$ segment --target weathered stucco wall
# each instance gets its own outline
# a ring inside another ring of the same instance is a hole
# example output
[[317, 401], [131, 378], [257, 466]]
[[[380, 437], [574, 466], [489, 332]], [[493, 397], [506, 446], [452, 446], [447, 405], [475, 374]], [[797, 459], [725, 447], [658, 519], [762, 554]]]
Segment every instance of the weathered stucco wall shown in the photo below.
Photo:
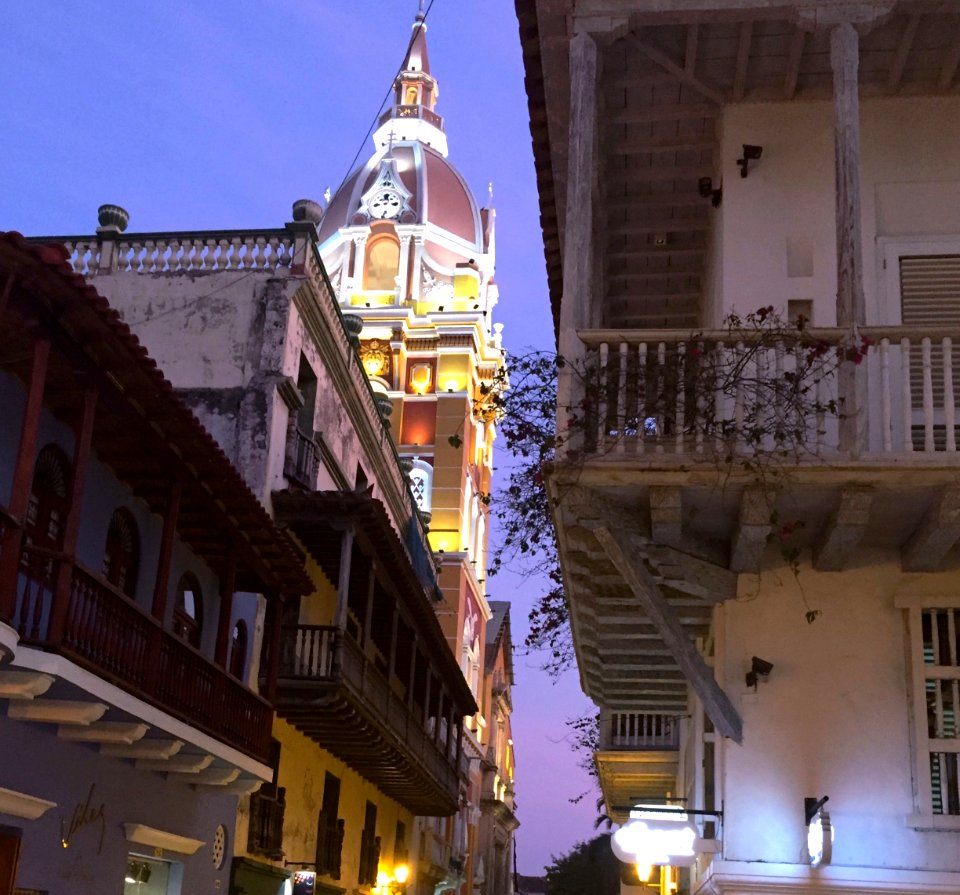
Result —
[[[906, 827], [905, 818], [914, 813], [907, 673], [905, 612], [893, 606], [897, 591], [957, 589], [957, 573], [904, 575], [896, 558], [877, 554], [854, 569], [838, 573], [817, 573], [805, 565], [796, 579], [788, 567], [764, 572], [758, 577], [741, 575], [739, 597], [719, 609], [718, 642], [726, 689], [743, 716], [744, 740], [742, 747], [725, 740], [721, 748], [724, 859], [805, 864], [804, 797], [829, 795], [828, 809], [836, 831], [833, 864], [886, 868], [960, 870], [960, 832], [917, 832]], [[773, 672], [753, 690], [743, 682], [754, 655], [773, 663]], [[808, 607], [823, 613], [810, 625], [803, 616]]]
[[[718, 301], [711, 303], [709, 324], [716, 325], [732, 310], [742, 313], [771, 304], [785, 311], [787, 299], [813, 300], [815, 324], [827, 326], [835, 323], [836, 268], [833, 127], [833, 108], [831, 102], [800, 102], [792, 103], [744, 103], [724, 107], [720, 153], [724, 200], [715, 217], [718, 260], [708, 283], [707, 294], [717, 293]], [[960, 99], [953, 97], [870, 98], [861, 103], [861, 183], [864, 271], [868, 323], [897, 322], [879, 308], [877, 236], [960, 234], [960, 155], [945, 134], [960, 132]], [[762, 145], [763, 155], [742, 179], [737, 163], [744, 143]]]

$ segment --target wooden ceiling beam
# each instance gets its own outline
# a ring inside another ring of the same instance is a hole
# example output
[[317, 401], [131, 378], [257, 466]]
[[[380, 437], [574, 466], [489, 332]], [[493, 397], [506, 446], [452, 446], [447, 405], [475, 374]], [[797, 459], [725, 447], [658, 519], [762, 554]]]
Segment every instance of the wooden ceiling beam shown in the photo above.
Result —
[[615, 211], [630, 210], [638, 208], [704, 207], [707, 201], [695, 191], [682, 191], [674, 192], [660, 191], [631, 196], [622, 196], [609, 198], [607, 204], [608, 210]]
[[746, 92], [750, 54], [753, 32], [753, 20], [745, 20], [740, 26], [733, 90], [733, 99], [738, 102], [743, 100]]
[[794, 98], [797, 88], [800, 69], [807, 36], [807, 31], [797, 28], [794, 32], [791, 42], [786, 72], [784, 82], [784, 98], [790, 100]]
[[935, 505], [928, 513], [901, 551], [902, 568], [906, 571], [934, 571], [939, 568], [943, 560], [960, 538], [960, 488], [949, 487], [943, 489]]
[[902, 34], [896, 52], [887, 80], [887, 89], [893, 92], [897, 91], [901, 84], [908, 57], [921, 21], [921, 15], [915, 13], [909, 17], [907, 25]]
[[723, 105], [724, 99], [722, 92], [716, 87], [688, 72], [683, 64], [679, 63], [658, 47], [637, 37], [633, 37], [629, 39], [630, 45], [675, 77], [682, 83], [705, 98], [719, 105]]
[[605, 146], [605, 151], [611, 155], [657, 155], [673, 152], [712, 151], [718, 148], [717, 138], [712, 136], [685, 139], [676, 137], [659, 139], [627, 138], [616, 141], [608, 141]]
[[737, 527], [731, 544], [730, 569], [735, 572], [755, 572], [759, 570], [771, 530], [775, 496], [770, 490], [760, 487], [751, 487], [744, 490], [741, 497]]
[[709, 162], [696, 165], [679, 166], [663, 165], [644, 167], [634, 167], [617, 170], [608, 170], [608, 184], [615, 188], [617, 184], [649, 183], [667, 181], [688, 181], [694, 186], [699, 177], [712, 174], [712, 166]]
[[864, 538], [868, 526], [873, 494], [869, 490], [858, 488], [844, 488], [840, 496], [838, 505], [820, 538], [813, 548], [813, 558], [814, 568], [818, 571], [839, 571], [844, 568], [844, 564]]
[[610, 110], [609, 105], [604, 120], [604, 124], [611, 125], [652, 123], [664, 121], [676, 121], [694, 119], [716, 119], [719, 113], [717, 106], [705, 103], [679, 103], [673, 104], [650, 105], [641, 107], [628, 106], [617, 110]]
[[686, 631], [676, 620], [674, 611], [665, 599], [661, 590], [635, 552], [622, 531], [615, 531], [601, 526], [594, 529], [594, 534], [659, 631], [691, 686], [697, 694], [706, 712], [720, 734], [741, 743], [743, 738], [742, 721], [738, 712], [717, 682], [711, 669], [697, 650]]
[[608, 224], [608, 237], [665, 233], [692, 232], [708, 232], [712, 226], [709, 218], [664, 218], [657, 221], [612, 223]]
[[688, 76], [695, 77], [695, 72], [698, 52], [699, 32], [699, 27], [696, 22], [687, 26], [685, 44], [684, 69]]
[[941, 90], [948, 90], [952, 84], [958, 68], [960, 65], [960, 19], [958, 19], [953, 40], [949, 48], [946, 52], [938, 81], [938, 85]]

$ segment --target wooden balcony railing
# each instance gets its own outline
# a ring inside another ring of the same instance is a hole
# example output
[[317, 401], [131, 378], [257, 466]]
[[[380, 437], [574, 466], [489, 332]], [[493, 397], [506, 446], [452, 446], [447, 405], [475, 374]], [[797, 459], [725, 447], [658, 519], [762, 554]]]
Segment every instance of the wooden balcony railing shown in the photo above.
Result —
[[[848, 330], [822, 329], [809, 331], [812, 343], [787, 336], [778, 341], [748, 333], [656, 331], [583, 331], [579, 334], [587, 349], [584, 381], [570, 382], [568, 413], [580, 415], [584, 448], [589, 454], [620, 455], [663, 454], [714, 455], [746, 454], [783, 447], [776, 439], [786, 437], [791, 453], [816, 457], [905, 454], [943, 457], [957, 452], [960, 391], [960, 353], [953, 345], [960, 333], [923, 331], [906, 327], [864, 327], [859, 329], [855, 348], [866, 347], [856, 364], [846, 363], [847, 379], [837, 358], [853, 346]], [[809, 351], [820, 351], [825, 362], [811, 365]]]
[[[377, 745], [398, 747], [403, 755], [431, 785], [446, 793], [456, 794], [458, 785], [457, 734], [444, 723], [436, 733], [434, 718], [424, 719], [399, 696], [373, 658], [367, 655], [353, 637], [333, 626], [297, 625], [282, 627], [279, 660], [279, 686], [278, 713], [292, 718], [334, 754], [341, 751], [351, 766], [364, 765], [364, 773], [380, 786], [389, 794], [396, 781], [397, 771], [388, 749]], [[373, 721], [365, 737], [370, 747], [370, 755], [361, 754], [356, 745], [356, 731], [342, 728], [333, 716], [343, 701]], [[311, 690], [311, 682], [328, 697], [335, 689], [338, 699], [329, 702], [331, 718], [322, 718], [325, 703], [318, 700], [318, 690]]]
[[[29, 545], [22, 549], [13, 622], [22, 643], [61, 653], [98, 675], [262, 762], [268, 757], [272, 716], [271, 706], [195, 649], [163, 628], [160, 622], [118, 590], [67, 555]], [[55, 599], [56, 585], [64, 564], [69, 566], [69, 586], [64, 607]], [[62, 623], [51, 624], [52, 618], [62, 616]]]
[[601, 714], [600, 737], [600, 751], [654, 751], [679, 749], [679, 723], [675, 717], [661, 714], [643, 713], [612, 712]]
[[311, 490], [316, 488], [320, 460], [319, 449], [313, 436], [302, 431], [298, 428], [293, 428], [289, 435], [286, 453], [284, 475]]

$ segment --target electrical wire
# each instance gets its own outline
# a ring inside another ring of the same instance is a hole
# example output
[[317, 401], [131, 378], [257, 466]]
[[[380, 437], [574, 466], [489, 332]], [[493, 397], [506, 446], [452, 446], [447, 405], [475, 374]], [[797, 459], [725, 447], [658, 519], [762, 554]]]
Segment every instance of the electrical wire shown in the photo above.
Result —
[[420, 18], [412, 33], [402, 60], [366, 132], [359, 145], [355, 154], [338, 186], [330, 195], [334, 196], [337, 194], [349, 178], [369, 139], [377, 125], [381, 114], [389, 99], [397, 79], [403, 71], [408, 57], [417, 38], [426, 26], [426, 21], [434, 4], [435, 0], [429, 0], [425, 11], [420, 14]]
[[[402, 59], [366, 132], [359, 145], [355, 154], [337, 188], [331, 195], [336, 195], [344, 185], [351, 174], [378, 122], [381, 114], [389, 99], [397, 79], [403, 71], [408, 57], [417, 38], [426, 26], [427, 19], [436, 0], [429, 0], [425, 10], [420, 13], [418, 22], [412, 33]], [[155, 314], [149, 318], [133, 321], [126, 321], [128, 326], [134, 326], [172, 314], [181, 312], [216, 294], [241, 282], [255, 273], [262, 272], [258, 269], [251, 269], [250, 271], [213, 290], [195, 298], [183, 305]]]

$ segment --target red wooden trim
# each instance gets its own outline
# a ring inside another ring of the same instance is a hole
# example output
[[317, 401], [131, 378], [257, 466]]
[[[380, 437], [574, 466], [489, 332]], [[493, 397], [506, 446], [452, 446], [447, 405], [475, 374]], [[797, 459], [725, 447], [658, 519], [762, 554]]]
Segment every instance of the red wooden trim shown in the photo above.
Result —
[[4, 286], [2, 294], [0, 294], [0, 319], [2, 319], [11, 293], [15, 278], [15, 274], [12, 270], [8, 275]]
[[[99, 394], [96, 388], [87, 388], [84, 392], [80, 423], [75, 439], [72, 475], [62, 551], [69, 556], [75, 556], [82, 511], [83, 492], [87, 477], [94, 421]], [[58, 643], [62, 636], [70, 594], [73, 564], [64, 562], [59, 567], [50, 615], [49, 638]]]
[[26, 404], [22, 424], [16, 465], [12, 484], [9, 511], [16, 518], [22, 520], [27, 508], [36, 454], [36, 444], [42, 407], [46, 375], [51, 345], [50, 339], [37, 339], [34, 343], [33, 357]]
[[215, 651], [215, 662], [225, 669], [227, 668], [231, 629], [230, 625], [236, 580], [237, 560], [237, 553], [235, 547], [231, 547], [228, 552], [220, 581], [220, 604]]
[[36, 453], [36, 445], [42, 408], [44, 389], [51, 345], [50, 339], [37, 339], [34, 343], [31, 369], [11, 490], [9, 514], [21, 524], [5, 526], [0, 555], [0, 618], [12, 619], [16, 602], [16, 586], [22, 539], [22, 521], [27, 508]]
[[171, 484], [168, 498], [167, 509], [164, 520], [152, 606], [152, 613], [162, 624], [165, 616], [171, 562], [182, 491], [182, 483], [178, 480], [174, 480]]
[[281, 633], [282, 599], [276, 595], [267, 596], [267, 616], [266, 620], [267, 634], [266, 642], [267, 648], [265, 675], [265, 698], [271, 703], [275, 703], [279, 665], [279, 660]]

